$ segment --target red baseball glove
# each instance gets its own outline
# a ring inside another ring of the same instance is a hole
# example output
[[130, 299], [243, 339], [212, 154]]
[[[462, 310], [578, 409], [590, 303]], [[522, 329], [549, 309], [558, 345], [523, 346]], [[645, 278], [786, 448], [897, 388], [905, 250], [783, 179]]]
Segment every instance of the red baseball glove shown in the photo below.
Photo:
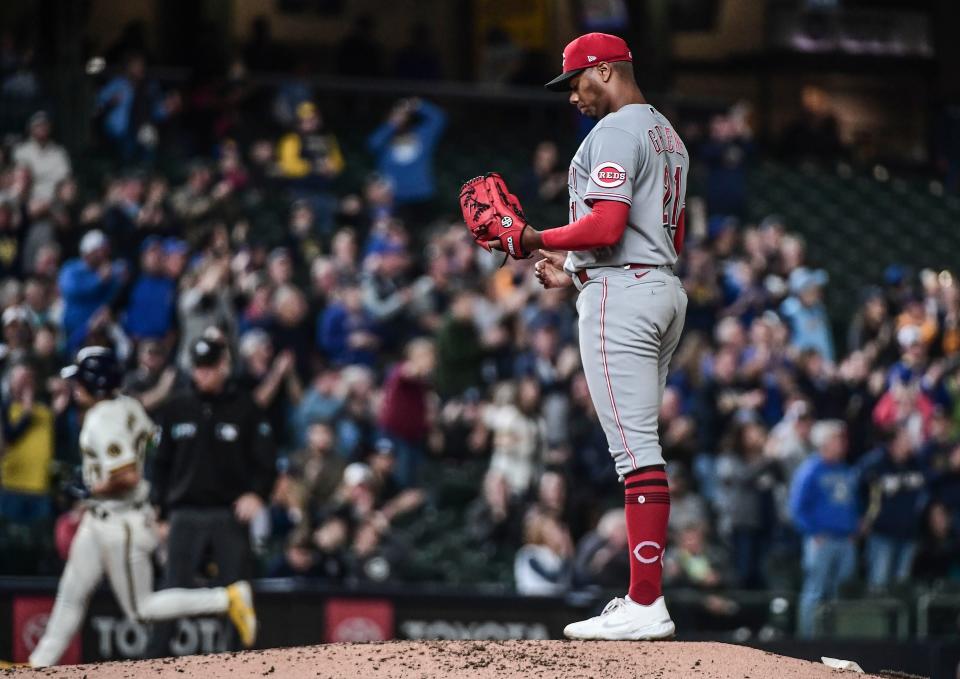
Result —
[[523, 250], [522, 237], [524, 229], [528, 226], [519, 201], [508, 189], [502, 177], [496, 172], [473, 178], [463, 185], [458, 196], [464, 220], [476, 242], [487, 251], [491, 250], [490, 242], [499, 241], [502, 250], [514, 259], [524, 259], [533, 254]]

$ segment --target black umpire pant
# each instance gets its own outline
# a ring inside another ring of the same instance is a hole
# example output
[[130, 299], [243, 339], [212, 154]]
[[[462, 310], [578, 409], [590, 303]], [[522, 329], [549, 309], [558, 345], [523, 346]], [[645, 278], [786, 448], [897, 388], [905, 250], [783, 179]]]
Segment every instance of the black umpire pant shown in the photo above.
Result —
[[[253, 559], [248, 526], [237, 521], [231, 508], [175, 509], [169, 515], [168, 557], [162, 588], [209, 586], [225, 586], [242, 579], [249, 579], [253, 572]], [[165, 657], [172, 654], [171, 644], [176, 624], [175, 620], [154, 623], [148, 653], [149, 657]], [[225, 628], [229, 630], [226, 650], [239, 650], [240, 644], [235, 629], [228, 623]], [[217, 568], [215, 574], [204, 583], [197, 582], [201, 567], [211, 563]]]

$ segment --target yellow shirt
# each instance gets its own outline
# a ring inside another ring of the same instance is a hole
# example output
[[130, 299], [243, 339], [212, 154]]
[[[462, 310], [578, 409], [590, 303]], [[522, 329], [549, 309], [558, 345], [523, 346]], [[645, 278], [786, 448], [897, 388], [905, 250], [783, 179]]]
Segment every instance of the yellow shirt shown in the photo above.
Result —
[[317, 148], [302, 149], [303, 138], [299, 133], [291, 132], [280, 139], [277, 151], [277, 162], [281, 176], [292, 179], [297, 179], [305, 177], [316, 171], [312, 161], [322, 158], [328, 159], [334, 175], [339, 174], [344, 168], [344, 159], [336, 139], [333, 135], [312, 135], [308, 138]]
[[[54, 448], [54, 419], [50, 409], [41, 404], [34, 404], [32, 411], [32, 421], [28, 428], [15, 443], [6, 443], [4, 454], [0, 458], [0, 485], [3, 489], [18, 492], [44, 494], [50, 491], [50, 474]], [[22, 415], [22, 405], [14, 403], [9, 408], [9, 418], [12, 424], [18, 423]]]

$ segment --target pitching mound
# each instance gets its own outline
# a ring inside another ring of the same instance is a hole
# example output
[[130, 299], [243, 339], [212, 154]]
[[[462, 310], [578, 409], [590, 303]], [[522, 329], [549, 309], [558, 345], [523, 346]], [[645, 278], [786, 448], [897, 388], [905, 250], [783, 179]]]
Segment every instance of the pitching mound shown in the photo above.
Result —
[[168, 659], [75, 666], [43, 670], [13, 670], [0, 674], [15, 678], [112, 679], [162, 678], [243, 679], [250, 677], [270, 677], [274, 679], [358, 678], [371, 676], [378, 679], [467, 677], [477, 679], [510, 677], [621, 678], [782, 679], [838, 679], [841, 674], [822, 665], [743, 647], [719, 643], [662, 642], [656, 643], [532, 641], [486, 642], [437, 642], [395, 642], [364, 644], [339, 644]]

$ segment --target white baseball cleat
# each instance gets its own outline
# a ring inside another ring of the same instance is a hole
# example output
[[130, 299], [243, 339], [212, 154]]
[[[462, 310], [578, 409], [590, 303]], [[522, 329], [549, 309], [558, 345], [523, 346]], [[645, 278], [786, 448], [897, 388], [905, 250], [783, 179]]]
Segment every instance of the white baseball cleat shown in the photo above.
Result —
[[670, 638], [675, 634], [675, 626], [667, 610], [662, 596], [649, 605], [637, 604], [628, 597], [612, 599], [599, 615], [586, 620], [569, 624], [564, 628], [564, 634], [567, 638], [585, 640], [654, 640]]

